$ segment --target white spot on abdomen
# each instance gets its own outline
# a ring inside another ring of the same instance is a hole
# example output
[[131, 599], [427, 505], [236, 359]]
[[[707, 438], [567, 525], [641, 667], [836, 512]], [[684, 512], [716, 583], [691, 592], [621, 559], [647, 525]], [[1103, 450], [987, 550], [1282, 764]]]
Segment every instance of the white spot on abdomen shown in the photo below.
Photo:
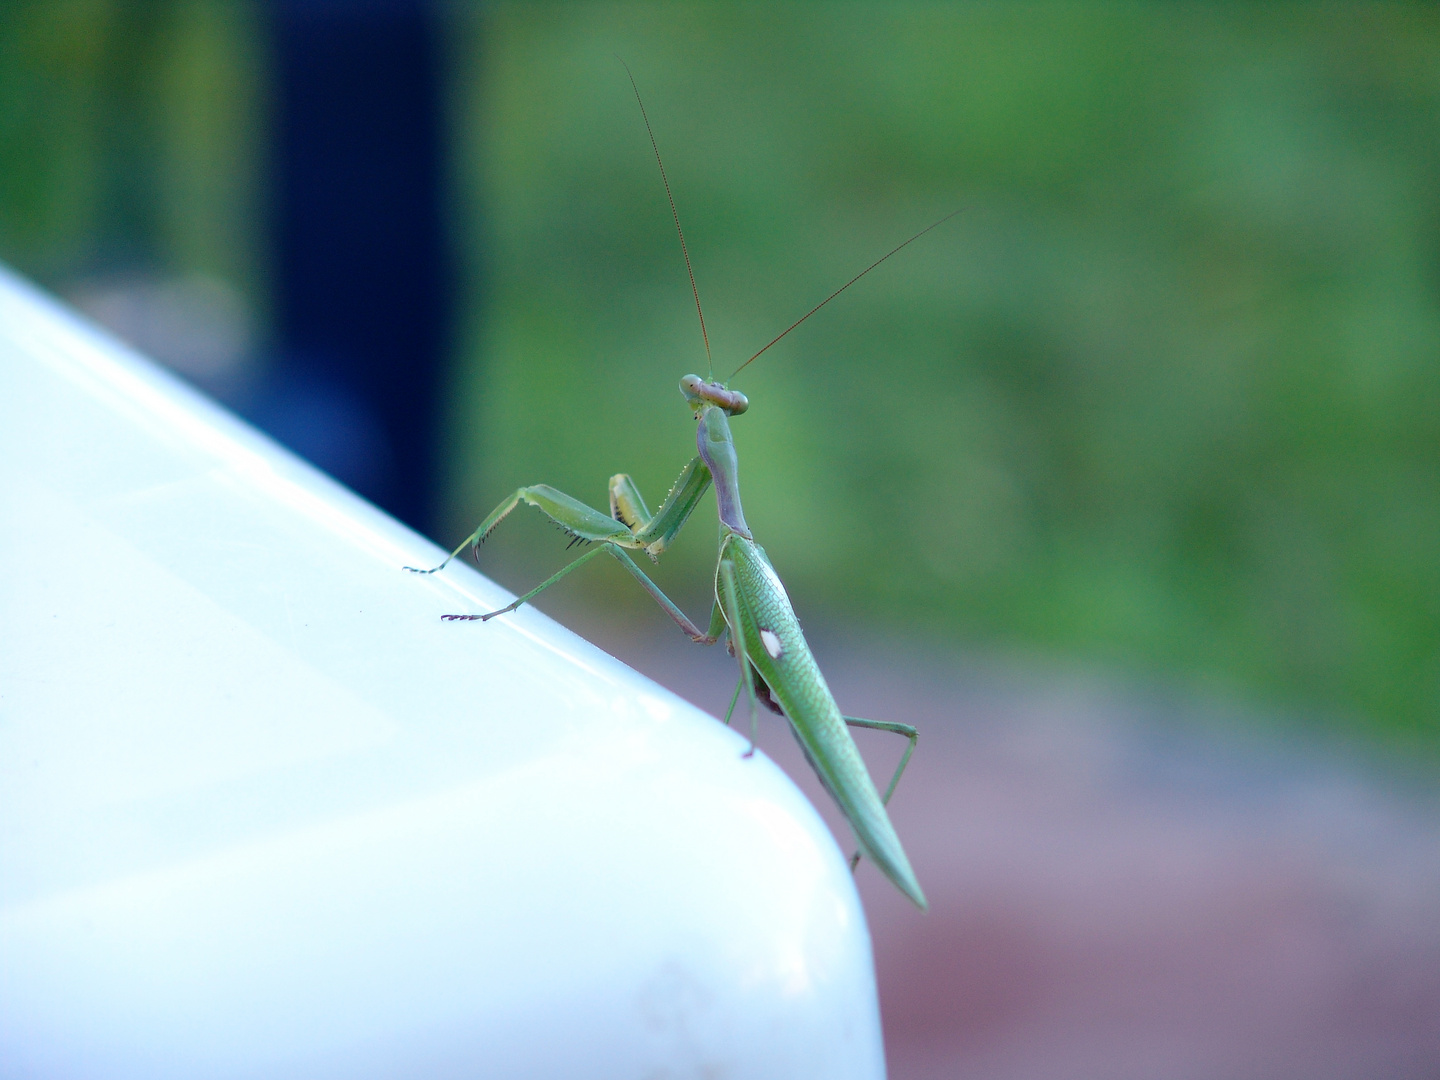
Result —
[[764, 647], [772, 659], [778, 660], [781, 656], [783, 650], [781, 641], [775, 633], [768, 629], [761, 628], [759, 632]]

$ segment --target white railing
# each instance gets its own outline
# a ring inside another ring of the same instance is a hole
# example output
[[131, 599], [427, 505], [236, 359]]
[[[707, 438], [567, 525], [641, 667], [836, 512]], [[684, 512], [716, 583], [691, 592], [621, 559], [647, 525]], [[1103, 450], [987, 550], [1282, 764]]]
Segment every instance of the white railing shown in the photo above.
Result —
[[843, 857], [813, 809], [769, 760], [742, 758], [743, 738], [529, 608], [475, 631], [439, 621], [441, 612], [499, 607], [507, 594], [464, 565], [424, 580], [400, 569], [439, 560], [432, 545], [22, 282], [0, 273], [0, 976], [0, 1074], [31, 1077], [880, 1077], [884, 1072], [868, 931]]

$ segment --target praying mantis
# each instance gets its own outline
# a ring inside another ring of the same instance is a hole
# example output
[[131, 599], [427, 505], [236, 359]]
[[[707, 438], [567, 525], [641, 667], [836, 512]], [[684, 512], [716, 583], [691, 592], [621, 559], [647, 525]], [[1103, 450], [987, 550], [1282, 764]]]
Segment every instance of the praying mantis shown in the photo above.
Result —
[[[859, 848], [850, 860], [851, 869], [867, 855], [892, 883], [922, 910], [929, 906], [885, 808], [915, 750], [919, 732], [911, 725], [842, 715], [809, 648], [782, 582], [746, 523], [740, 497], [737, 454], [728, 421], [748, 410], [748, 398], [728, 385], [738, 373], [831, 300], [898, 251], [954, 216], [958, 209], [910, 237], [823, 300], [743, 364], [724, 382], [716, 381], [698, 291], [673, 196], [653, 132], [632, 73], [630, 79], [658, 163], [692, 287], [707, 357], [707, 378], [686, 374], [679, 387], [697, 422], [697, 454], [682, 471], [658, 510], [652, 513], [630, 475], [622, 473], [610, 478], [608, 515], [544, 483], [514, 490], [441, 564], [427, 570], [405, 567], [414, 573], [436, 574], [468, 547], [476, 556], [487, 537], [522, 502], [541, 511], [580, 545], [597, 545], [503, 608], [483, 614], [441, 616], [443, 620], [487, 620], [512, 612], [603, 552], [619, 562], [693, 641], [709, 646], [728, 636], [727, 649], [738, 659], [739, 679], [723, 721], [728, 725], [743, 690], [750, 712], [750, 745], [744, 756], [754, 755], [760, 705], [786, 717], [806, 757], [852, 827]], [[703, 632], [642, 570], [627, 551], [641, 551], [657, 563], [712, 484], [716, 490], [720, 537], [709, 626]], [[878, 793], [848, 727], [875, 729], [904, 735], [909, 741], [883, 797]]]

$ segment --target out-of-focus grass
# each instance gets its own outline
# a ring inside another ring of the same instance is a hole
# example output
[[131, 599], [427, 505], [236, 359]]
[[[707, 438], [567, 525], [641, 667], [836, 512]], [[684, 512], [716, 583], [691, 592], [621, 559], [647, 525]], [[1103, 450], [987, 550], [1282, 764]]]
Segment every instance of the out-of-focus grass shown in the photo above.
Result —
[[[509, 4], [488, 7], [458, 40], [459, 194], [487, 303], [464, 348], [453, 417], [455, 537], [517, 484], [544, 480], [602, 506], [609, 473], [631, 470], [655, 501], [693, 450], [693, 428], [674, 384], [705, 365], [688, 286], [654, 161], [617, 52], [635, 68], [671, 176], [722, 374], [891, 244], [959, 204], [965, 213], [889, 263], [743, 373], [753, 411], [735, 422], [748, 518], [805, 611], [956, 639], [1058, 653], [1220, 685], [1433, 743], [1440, 709], [1440, 221], [1440, 18], [1424, 7], [970, 6], [731, 7]], [[714, 537], [707, 519], [665, 576], [699, 611]], [[520, 542], [496, 559], [514, 585], [560, 561], [562, 544]], [[650, 604], [622, 575], [597, 572], [570, 584], [609, 606]]]
[[260, 220], [263, 65], [253, 6], [220, 0], [56, 0], [43, 3], [24, 1], [0, 5], [0, 258], [52, 286], [65, 287], [82, 278], [115, 274], [203, 275], [224, 281], [262, 308], [263, 231]]
[[[916, 5], [525, 5], [452, 6], [454, 211], [475, 301], [459, 346], [449, 426], [452, 492], [447, 539], [456, 539], [515, 485], [544, 480], [602, 506], [610, 473], [631, 470], [654, 501], [692, 453], [693, 429], [675, 382], [704, 363], [683, 268], [648, 143], [616, 52], [635, 68], [676, 190], [722, 375], [878, 253], [959, 204], [965, 212], [894, 259], [743, 373], [753, 411], [735, 422], [748, 515], [807, 617], [1081, 659], [1203, 683], [1352, 721], [1368, 732], [1440, 744], [1440, 16], [1425, 6]], [[133, 270], [218, 277], [265, 307], [261, 215], [264, 73], [257, 6], [220, 0], [63, 0], [0, 6], [0, 257], [51, 284]], [[495, 538], [485, 567], [517, 587], [560, 563], [563, 545], [537, 522], [514, 519]], [[707, 507], [660, 570], [660, 579], [702, 619], [714, 536]], [[609, 608], [661, 618], [615, 567], [597, 567], [561, 587]]]

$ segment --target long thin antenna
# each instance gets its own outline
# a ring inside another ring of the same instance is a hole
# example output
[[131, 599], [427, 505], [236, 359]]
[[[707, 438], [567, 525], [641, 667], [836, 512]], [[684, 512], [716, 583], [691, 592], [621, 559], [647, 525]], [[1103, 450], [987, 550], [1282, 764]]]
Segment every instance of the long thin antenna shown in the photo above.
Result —
[[962, 207], [955, 210], [916, 233], [870, 265], [833, 292], [737, 368], [726, 380], [726, 384], [742, 370], [780, 340], [845, 290], [889, 258], [922, 236], [960, 213]]
[[711, 358], [710, 348], [694, 274], [674, 200], [655, 137], [633, 75], [625, 61], [617, 55], [631, 81], [660, 170], [679, 238], [696, 305], [707, 357], [707, 378], [713, 379], [713, 362]]

